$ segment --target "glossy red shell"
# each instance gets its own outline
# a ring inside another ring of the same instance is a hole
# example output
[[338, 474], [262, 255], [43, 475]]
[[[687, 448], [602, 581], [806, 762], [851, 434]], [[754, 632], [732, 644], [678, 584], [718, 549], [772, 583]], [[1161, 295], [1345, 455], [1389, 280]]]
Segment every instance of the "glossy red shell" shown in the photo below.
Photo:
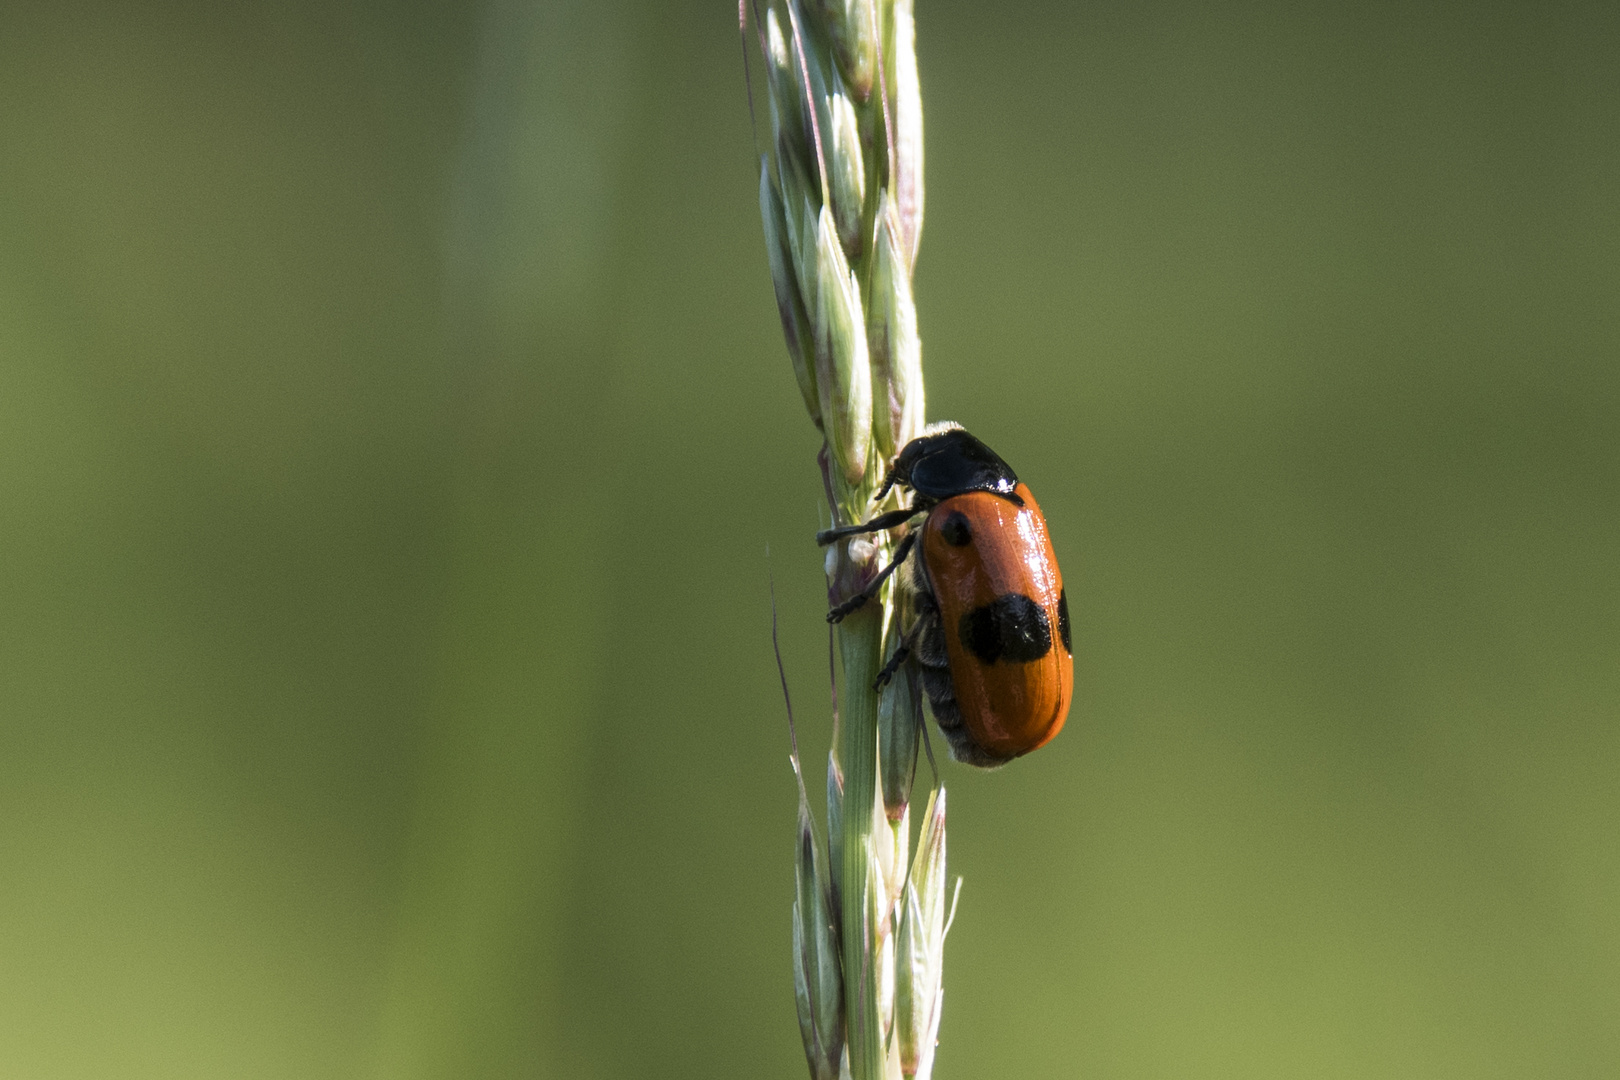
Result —
[[[1028, 487], [1020, 483], [1014, 489], [1023, 504], [983, 491], [948, 497], [931, 509], [922, 529], [920, 552], [940, 614], [956, 698], [968, 735], [991, 756], [1006, 759], [1028, 753], [1052, 739], [1064, 726], [1073, 694], [1073, 669], [1066, 600], [1061, 577], [1044, 518]], [[1043, 630], [1048, 647], [1038, 656]]]

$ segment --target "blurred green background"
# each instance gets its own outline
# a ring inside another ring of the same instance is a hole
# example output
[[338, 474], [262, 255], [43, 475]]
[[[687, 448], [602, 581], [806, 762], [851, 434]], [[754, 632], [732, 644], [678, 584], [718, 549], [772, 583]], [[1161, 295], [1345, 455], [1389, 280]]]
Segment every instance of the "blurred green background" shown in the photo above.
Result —
[[[781, 344], [763, 252], [735, 11], [725, 3], [8, 3], [0, 11], [0, 1077], [31, 1078], [798, 1077], [788, 951], [793, 793], [768, 631], [772, 573], [806, 742], [827, 740], [815, 446]], [[958, 418], [1002, 452], [1040, 494], [1075, 601], [1078, 702], [1061, 739], [994, 775], [951, 767], [951, 866], [967, 880], [950, 945], [939, 1077], [1612, 1078], [1620, 1065], [1620, 10], [1609, 4], [921, 4], [918, 10], [930, 200], [917, 282], [932, 418]]]

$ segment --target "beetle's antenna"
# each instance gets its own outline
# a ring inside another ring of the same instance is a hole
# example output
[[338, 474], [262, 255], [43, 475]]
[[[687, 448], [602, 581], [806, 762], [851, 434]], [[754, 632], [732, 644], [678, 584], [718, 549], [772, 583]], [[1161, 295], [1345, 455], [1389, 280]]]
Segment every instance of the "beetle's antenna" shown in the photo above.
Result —
[[873, 503], [881, 502], [897, 482], [897, 475], [895, 466], [891, 465], [887, 471], [882, 486], [873, 498]]

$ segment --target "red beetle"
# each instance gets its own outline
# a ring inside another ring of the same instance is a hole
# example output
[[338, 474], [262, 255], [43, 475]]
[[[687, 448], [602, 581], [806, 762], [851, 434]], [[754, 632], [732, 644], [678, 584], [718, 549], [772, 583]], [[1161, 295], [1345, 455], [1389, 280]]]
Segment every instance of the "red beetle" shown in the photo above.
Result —
[[912, 561], [909, 582], [917, 617], [877, 682], [881, 686], [902, 661], [913, 661], [937, 721], [957, 760], [984, 767], [999, 765], [1044, 745], [1062, 729], [1072, 699], [1073, 681], [1070, 624], [1064, 588], [1043, 516], [1030, 491], [994, 451], [956, 424], [937, 424], [902, 449], [876, 498], [882, 499], [894, 485], [911, 488], [912, 505], [861, 524], [826, 530], [816, 536], [823, 545], [851, 535], [895, 528], [926, 512], [921, 529], [907, 534], [891, 562], [864, 591], [828, 613], [834, 623], [875, 595], [883, 580], [906, 561], [921, 537], [921, 557]]

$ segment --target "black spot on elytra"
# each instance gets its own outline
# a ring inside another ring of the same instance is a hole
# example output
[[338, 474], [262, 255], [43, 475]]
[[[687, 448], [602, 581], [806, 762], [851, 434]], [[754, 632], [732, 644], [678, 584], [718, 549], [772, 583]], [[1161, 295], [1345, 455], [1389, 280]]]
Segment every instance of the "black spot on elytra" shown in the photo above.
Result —
[[1058, 620], [1059, 638], [1066, 653], [1072, 656], [1070, 623], [1069, 612], [1066, 601], [1066, 589], [1060, 591], [1058, 606]]
[[1010, 593], [1001, 596], [992, 602], [966, 612], [960, 620], [959, 633], [963, 645], [975, 656], [987, 664], [1002, 660], [1017, 663], [1031, 662], [1045, 656], [1052, 647], [1050, 624], [1045, 612], [1034, 600], [1022, 594]]
[[960, 547], [968, 545], [972, 540], [972, 534], [969, 522], [966, 516], [957, 510], [948, 514], [940, 526], [940, 533], [944, 540], [951, 546]]

